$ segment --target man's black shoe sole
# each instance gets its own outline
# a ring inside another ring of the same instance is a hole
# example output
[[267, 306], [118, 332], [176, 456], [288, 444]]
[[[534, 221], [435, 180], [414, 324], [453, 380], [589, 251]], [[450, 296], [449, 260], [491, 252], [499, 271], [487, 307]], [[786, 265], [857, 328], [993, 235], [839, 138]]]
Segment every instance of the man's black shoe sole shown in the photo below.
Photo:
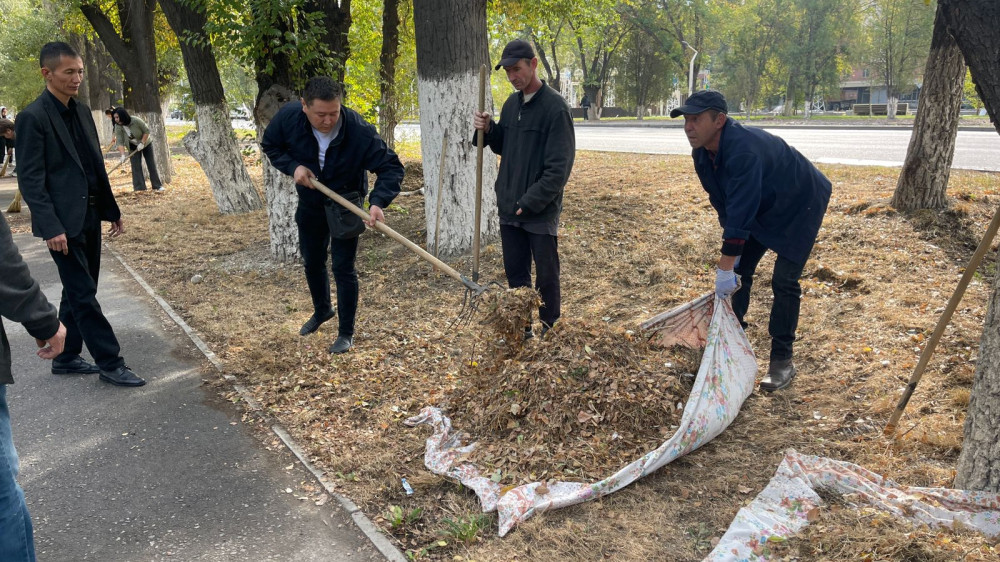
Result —
[[100, 372], [100, 369], [80, 370], [52, 367], [51, 372], [52, 374], [61, 375], [78, 375], [95, 374]]

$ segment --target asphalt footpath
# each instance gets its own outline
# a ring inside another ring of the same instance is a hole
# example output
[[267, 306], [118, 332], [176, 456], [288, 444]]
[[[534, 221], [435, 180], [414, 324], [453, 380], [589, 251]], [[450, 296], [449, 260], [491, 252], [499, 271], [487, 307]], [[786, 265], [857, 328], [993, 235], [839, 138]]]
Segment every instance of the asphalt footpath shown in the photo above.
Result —
[[[217, 385], [205, 385], [221, 377], [191, 340], [107, 250], [103, 255], [98, 298], [120, 341], [127, 364], [148, 383], [141, 388], [121, 388], [99, 381], [97, 375], [71, 376], [51, 375], [49, 363], [35, 357], [35, 341], [19, 326], [6, 322], [13, 353], [15, 384], [7, 388], [15, 443], [21, 459], [20, 480], [33, 518], [38, 559], [45, 561], [247, 560], [342, 561], [386, 560], [345, 507], [335, 499], [325, 500], [318, 481], [276, 437], [241, 422], [244, 412], [220, 397]], [[57, 305], [61, 288], [55, 267], [42, 241], [23, 232], [15, 235], [15, 243], [50, 301]], [[5, 211], [13, 196], [12, 181], [0, 179], [0, 212]]]

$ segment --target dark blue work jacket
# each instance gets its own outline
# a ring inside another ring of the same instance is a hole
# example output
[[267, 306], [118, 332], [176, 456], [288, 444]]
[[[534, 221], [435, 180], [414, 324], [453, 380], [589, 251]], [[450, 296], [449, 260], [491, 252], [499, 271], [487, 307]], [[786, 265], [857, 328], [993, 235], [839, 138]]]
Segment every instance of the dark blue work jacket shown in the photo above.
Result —
[[[369, 202], [385, 210], [400, 191], [400, 185], [404, 175], [404, 168], [397, 156], [378, 135], [374, 127], [355, 112], [342, 105], [340, 118], [343, 122], [340, 131], [327, 150], [323, 170], [319, 165], [319, 146], [299, 100], [284, 105], [268, 125], [261, 140], [262, 149], [274, 167], [291, 177], [300, 164], [313, 171], [319, 181], [334, 191], [343, 194], [358, 191], [364, 196], [367, 192], [367, 171], [375, 173], [377, 177]], [[300, 199], [304, 202], [324, 204], [327, 198], [319, 191], [296, 185]]]
[[806, 262], [816, 239], [831, 193], [831, 182], [801, 154], [778, 137], [757, 128], [746, 128], [729, 118], [723, 128], [718, 152], [713, 160], [705, 148], [694, 149], [692, 155], [696, 171], [712, 205], [718, 213], [724, 240], [736, 239], [747, 240], [751, 235], [762, 244], [788, 260], [801, 264]]

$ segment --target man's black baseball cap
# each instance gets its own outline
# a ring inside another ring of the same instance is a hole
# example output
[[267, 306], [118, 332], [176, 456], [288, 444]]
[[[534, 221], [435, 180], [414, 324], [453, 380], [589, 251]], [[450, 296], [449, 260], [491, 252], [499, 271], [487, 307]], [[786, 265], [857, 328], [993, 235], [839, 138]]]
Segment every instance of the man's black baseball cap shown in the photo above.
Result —
[[685, 104], [674, 109], [670, 113], [671, 118], [675, 118], [681, 115], [690, 115], [699, 114], [707, 110], [712, 109], [728, 114], [728, 108], [726, 100], [722, 93], [716, 90], [703, 90], [694, 93], [686, 100]]
[[520, 59], [531, 59], [536, 56], [530, 43], [523, 40], [517, 39], [509, 42], [503, 49], [500, 61], [493, 69], [498, 70], [502, 67], [515, 65]]

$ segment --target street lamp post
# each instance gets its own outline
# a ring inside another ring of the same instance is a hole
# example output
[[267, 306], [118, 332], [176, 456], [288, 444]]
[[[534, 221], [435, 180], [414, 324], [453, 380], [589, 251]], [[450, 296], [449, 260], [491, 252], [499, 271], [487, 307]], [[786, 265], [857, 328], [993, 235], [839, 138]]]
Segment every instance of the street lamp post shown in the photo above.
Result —
[[698, 54], [698, 51], [685, 41], [681, 41], [682, 45], [686, 47], [691, 49], [694, 53], [690, 61], [689, 68], [689, 91], [688, 96], [690, 97], [693, 93], [694, 67], [694, 63], [696, 58]]

